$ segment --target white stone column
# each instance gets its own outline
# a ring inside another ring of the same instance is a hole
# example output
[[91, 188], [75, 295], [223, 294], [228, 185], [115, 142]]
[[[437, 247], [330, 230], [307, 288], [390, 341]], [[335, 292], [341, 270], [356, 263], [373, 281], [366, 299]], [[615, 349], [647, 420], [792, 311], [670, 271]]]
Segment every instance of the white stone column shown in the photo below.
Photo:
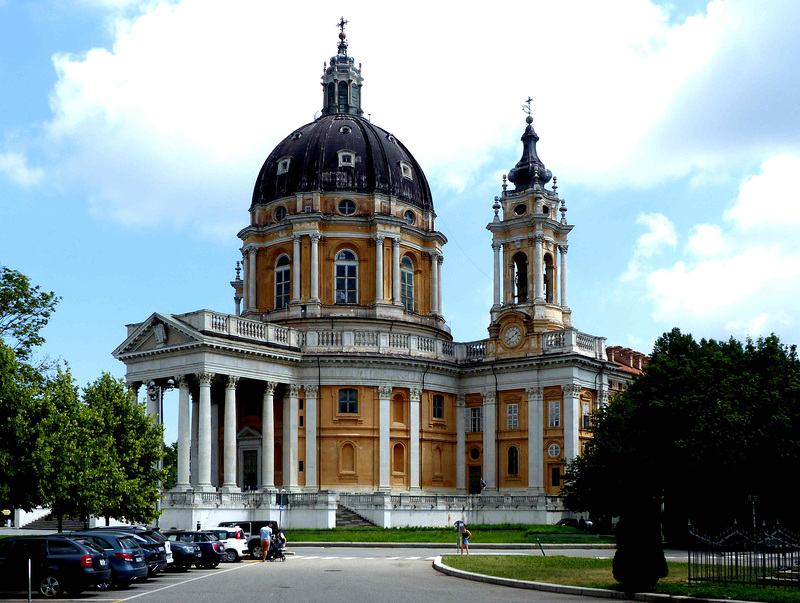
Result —
[[564, 459], [569, 461], [579, 455], [579, 430], [581, 418], [580, 405], [580, 400], [579, 396], [581, 389], [580, 385], [572, 383], [562, 386], [563, 396], [564, 415], [563, 419], [564, 443]]
[[318, 385], [304, 385], [305, 397], [305, 483], [306, 487], [317, 487], [317, 405]]
[[564, 244], [558, 246], [560, 254], [560, 305], [564, 308], [568, 308], [567, 287], [567, 257], [568, 245]]
[[291, 302], [296, 303], [300, 301], [301, 295], [301, 235], [293, 235], [293, 265], [291, 278], [292, 280], [292, 297]]
[[430, 314], [437, 314], [438, 306], [438, 295], [439, 291], [438, 274], [437, 263], [438, 265], [438, 254], [434, 253], [430, 253], [431, 267], [430, 294], [431, 304]]
[[493, 242], [492, 247], [494, 255], [493, 292], [493, 307], [498, 309], [501, 305], [501, 258], [500, 254], [502, 247], [501, 243]]
[[535, 301], [544, 301], [543, 294], [543, 258], [542, 247], [544, 238], [542, 234], [537, 233], [534, 237], [534, 265], [532, 270], [534, 282], [534, 291]]
[[249, 263], [248, 270], [249, 274], [248, 283], [248, 302], [247, 304], [248, 310], [255, 311], [257, 308], [257, 295], [256, 291], [257, 275], [257, 248], [253, 247], [250, 247], [249, 252]]
[[376, 282], [375, 286], [376, 290], [375, 301], [379, 303], [384, 301], [384, 290], [383, 286], [384, 280], [384, 267], [383, 263], [384, 257], [384, 246], [385, 236], [379, 235], [375, 237], [376, 249], [376, 274], [375, 276]]
[[283, 488], [298, 488], [299, 443], [298, 431], [299, 427], [299, 409], [298, 398], [300, 389], [299, 385], [293, 384], [289, 386], [288, 397], [284, 397], [283, 414]]
[[177, 475], [176, 490], [187, 490], [191, 488], [190, 473], [191, 435], [190, 391], [188, 382], [185, 375], [178, 375], [174, 377], [179, 390], [178, 429], [177, 470]]
[[391, 465], [390, 434], [390, 401], [392, 390], [392, 386], [379, 386], [378, 390], [379, 396], [379, 449], [378, 453], [379, 461], [379, 490], [383, 491], [387, 491], [391, 490]]
[[483, 392], [483, 478], [486, 484], [486, 490], [497, 491], [496, 468], [496, 392], [490, 390]]
[[528, 406], [527, 404], [528, 420], [528, 488], [535, 493], [543, 492], [544, 486], [543, 438], [544, 427], [543, 422], [543, 388], [527, 388]]
[[190, 462], [190, 482], [193, 488], [197, 488], [199, 471], [198, 449], [199, 419], [199, 392], [190, 392], [191, 402], [191, 439]]
[[311, 267], [310, 302], [319, 303], [319, 244], [320, 234], [316, 233], [310, 235], [311, 247]]
[[398, 305], [402, 304], [401, 298], [400, 263], [400, 238], [394, 238], [392, 242], [392, 249], [393, 253], [392, 264], [393, 304]]
[[237, 472], [237, 444], [236, 440], [237, 430], [237, 417], [236, 388], [240, 377], [229, 375], [226, 384], [223, 435], [223, 490], [229, 492], [240, 492], [236, 482]]
[[464, 394], [458, 394], [456, 405], [456, 424], [457, 436], [456, 459], [456, 488], [458, 492], [463, 493], [466, 487], [466, 452], [465, 447], [466, 419], [465, 415], [466, 401]]
[[417, 490], [421, 488], [420, 479], [420, 422], [421, 390], [413, 388], [410, 391], [410, 405], [409, 428], [410, 432], [409, 445], [409, 483], [410, 489]]
[[277, 384], [268, 381], [265, 385], [262, 401], [262, 438], [261, 471], [261, 491], [275, 490], [274, 467], [275, 434], [274, 419], [274, 392]]
[[202, 491], [214, 490], [211, 481], [211, 382], [215, 373], [196, 373], [200, 386], [198, 421], [198, 469], [197, 488]]
[[437, 306], [437, 314], [442, 317], [443, 313], [443, 288], [442, 273], [443, 255], [439, 253], [438, 259], [436, 264], [438, 285]]
[[242, 305], [245, 312], [249, 309], [250, 304], [249, 299], [249, 251], [245, 249], [242, 249], [242, 278], [243, 282], [242, 289]]

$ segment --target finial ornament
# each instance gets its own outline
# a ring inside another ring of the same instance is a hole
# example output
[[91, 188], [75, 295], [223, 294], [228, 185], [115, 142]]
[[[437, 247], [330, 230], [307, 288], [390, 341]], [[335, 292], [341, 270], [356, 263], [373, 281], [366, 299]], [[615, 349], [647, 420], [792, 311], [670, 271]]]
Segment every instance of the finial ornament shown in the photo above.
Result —
[[343, 15], [337, 24], [337, 27], [339, 27], [342, 35], [343, 33], [344, 35], [344, 29], [346, 24], [348, 24], [348, 21], [344, 19]]
[[236, 265], [235, 271], [236, 275], [236, 281], [240, 280], [241, 262], [237, 260]]
[[532, 111], [531, 106], [533, 99], [529, 96], [526, 100], [524, 105], [522, 107], [523, 112], [527, 115], [526, 119], [526, 123], [531, 124], [533, 120], [531, 115]]

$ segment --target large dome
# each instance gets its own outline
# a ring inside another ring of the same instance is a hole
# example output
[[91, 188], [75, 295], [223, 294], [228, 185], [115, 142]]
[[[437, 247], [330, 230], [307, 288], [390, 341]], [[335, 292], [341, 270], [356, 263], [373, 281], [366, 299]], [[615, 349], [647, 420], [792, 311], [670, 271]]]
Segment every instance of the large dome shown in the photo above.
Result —
[[338, 192], [367, 195], [375, 193], [394, 196], [424, 210], [433, 210], [432, 196], [424, 173], [410, 152], [391, 134], [361, 117], [345, 113], [333, 113], [322, 117], [297, 129], [276, 146], [264, 163], [255, 184], [252, 205], [264, 204], [299, 193], [318, 191], [324, 193]]

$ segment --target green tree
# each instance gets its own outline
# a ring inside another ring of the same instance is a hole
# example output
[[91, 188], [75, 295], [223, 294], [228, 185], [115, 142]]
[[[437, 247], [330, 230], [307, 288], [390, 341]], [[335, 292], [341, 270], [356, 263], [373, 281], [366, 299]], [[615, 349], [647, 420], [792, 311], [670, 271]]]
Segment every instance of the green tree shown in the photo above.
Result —
[[[568, 464], [564, 494], [568, 508], [589, 512], [594, 516], [620, 516], [619, 529], [633, 528], [634, 549], [643, 544], [636, 538], [654, 539], [655, 529], [663, 524], [664, 536], [674, 544], [687, 537], [687, 522], [710, 528], [726, 527], [733, 521], [752, 523], [752, 508], [747, 496], [758, 496], [759, 520], [787, 519], [784, 501], [790, 500], [793, 474], [800, 458], [800, 367], [795, 348], [782, 345], [775, 335], [743, 343], [736, 341], [697, 340], [675, 329], [657, 340], [647, 371], [594, 417], [594, 437], [584, 456]], [[652, 574], [660, 573], [660, 559], [652, 563]], [[631, 558], [641, 560], [647, 556], [634, 552]], [[620, 553], [624, 545], [627, 535], [621, 535]]]
[[84, 389], [84, 399], [87, 409], [86, 428], [101, 467], [97, 469], [98, 486], [91, 511], [97, 516], [112, 517], [140, 523], [148, 523], [157, 519], [159, 513], [156, 507], [160, 494], [161, 483], [165, 480], [168, 471], [158, 469], [157, 465], [162, 457], [162, 427], [154, 423], [144, 407], [126, 387], [125, 382], [105, 373]]
[[40, 332], [47, 323], [59, 299], [53, 292], [45, 293], [37, 286], [31, 286], [29, 278], [15, 270], [0, 266], [0, 336], [14, 351], [18, 360], [25, 361], [29, 360], [32, 349], [44, 343], [44, 339]]
[[164, 448], [164, 458], [162, 463], [163, 467], [167, 473], [163, 485], [165, 489], [170, 489], [174, 488], [177, 482], [177, 442], [174, 442]]

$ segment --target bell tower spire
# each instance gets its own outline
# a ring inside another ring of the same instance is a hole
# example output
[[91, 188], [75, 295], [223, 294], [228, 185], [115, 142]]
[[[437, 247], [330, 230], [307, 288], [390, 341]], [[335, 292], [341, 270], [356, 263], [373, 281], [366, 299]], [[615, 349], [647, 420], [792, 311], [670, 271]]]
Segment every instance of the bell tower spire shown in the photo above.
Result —
[[363, 114], [361, 107], [361, 91], [363, 79], [361, 75], [361, 64], [356, 68], [353, 57], [348, 56], [347, 50], [348, 46], [344, 29], [348, 21], [342, 17], [336, 26], [340, 29], [338, 48], [338, 54], [330, 58], [330, 66], [326, 65], [322, 76], [323, 98], [322, 116], [339, 113], [345, 113], [359, 116]]

